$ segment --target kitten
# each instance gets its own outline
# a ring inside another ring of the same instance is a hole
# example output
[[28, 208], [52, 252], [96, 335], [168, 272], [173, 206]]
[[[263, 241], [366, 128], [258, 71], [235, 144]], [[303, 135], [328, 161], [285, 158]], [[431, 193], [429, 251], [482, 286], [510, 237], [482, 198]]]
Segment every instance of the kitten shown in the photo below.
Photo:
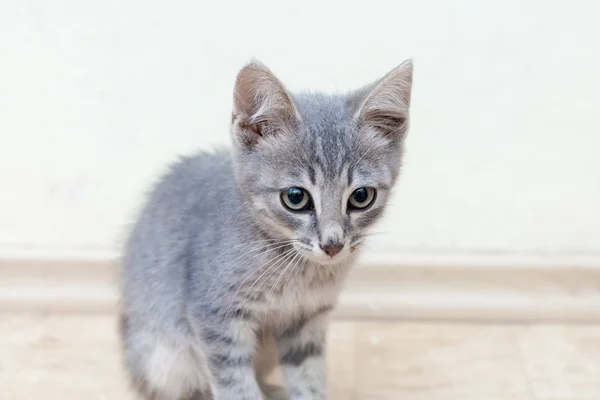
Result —
[[412, 62], [407, 61], [373, 84], [347, 95], [291, 94], [265, 65], [252, 61], [239, 72], [235, 85], [232, 123], [233, 151], [199, 155], [181, 160], [154, 189], [130, 235], [124, 254], [121, 286], [122, 304], [121, 331], [125, 363], [135, 387], [145, 399], [168, 400], [262, 400], [261, 379], [255, 372], [255, 361], [260, 354], [263, 335], [275, 339], [289, 398], [296, 400], [322, 399], [326, 398], [325, 351], [327, 320], [368, 227], [380, 217], [399, 173], [404, 137], [407, 132], [412, 81]]

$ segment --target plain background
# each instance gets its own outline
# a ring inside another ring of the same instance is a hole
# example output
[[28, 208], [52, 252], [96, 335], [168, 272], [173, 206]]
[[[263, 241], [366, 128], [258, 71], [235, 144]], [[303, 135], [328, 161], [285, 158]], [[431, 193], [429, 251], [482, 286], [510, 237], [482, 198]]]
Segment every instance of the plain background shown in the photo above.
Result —
[[0, 13], [0, 254], [112, 254], [118, 247], [148, 187], [178, 155], [228, 145], [233, 80], [240, 67], [251, 58], [261, 59], [293, 90], [348, 90], [374, 80], [407, 58], [415, 57], [415, 76], [412, 119], [404, 170], [391, 210], [377, 231], [386, 233], [372, 239], [372, 251], [383, 253], [487, 253], [600, 254], [600, 46], [599, 3], [591, 1], [416, 1], [221, 1], [61, 0], [51, 1], [1, 0]]

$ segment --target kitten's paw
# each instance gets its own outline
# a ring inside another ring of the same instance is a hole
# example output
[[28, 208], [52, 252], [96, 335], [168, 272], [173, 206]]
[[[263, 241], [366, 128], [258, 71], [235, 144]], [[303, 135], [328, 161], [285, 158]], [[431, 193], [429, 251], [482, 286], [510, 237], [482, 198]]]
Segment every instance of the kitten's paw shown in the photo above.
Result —
[[267, 384], [262, 384], [262, 390], [266, 400], [289, 400], [289, 396], [284, 388], [279, 386]]

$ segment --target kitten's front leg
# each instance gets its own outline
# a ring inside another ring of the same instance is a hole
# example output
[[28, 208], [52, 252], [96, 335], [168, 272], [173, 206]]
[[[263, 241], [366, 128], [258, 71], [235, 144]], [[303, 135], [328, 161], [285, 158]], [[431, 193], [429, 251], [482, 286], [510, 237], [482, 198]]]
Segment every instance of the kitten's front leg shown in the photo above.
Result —
[[218, 326], [205, 328], [205, 338], [210, 355], [209, 361], [214, 379], [215, 400], [263, 400], [263, 396], [255, 377], [254, 367], [253, 363], [256, 349], [256, 328], [253, 321], [239, 315], [229, 320], [224, 322]]
[[325, 348], [328, 312], [322, 312], [307, 320], [303, 320], [281, 334], [278, 340], [278, 344], [281, 364], [291, 400], [322, 400], [326, 398], [326, 379]]

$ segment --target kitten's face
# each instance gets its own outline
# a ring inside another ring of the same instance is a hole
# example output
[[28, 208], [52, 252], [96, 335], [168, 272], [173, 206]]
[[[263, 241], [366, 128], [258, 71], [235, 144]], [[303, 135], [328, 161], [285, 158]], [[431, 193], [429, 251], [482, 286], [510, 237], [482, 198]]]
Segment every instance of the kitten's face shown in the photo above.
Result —
[[236, 146], [236, 169], [237, 181], [257, 222], [274, 237], [291, 241], [295, 248], [307, 258], [321, 264], [339, 263], [355, 251], [361, 243], [366, 230], [381, 216], [398, 173], [402, 152], [402, 143], [407, 126], [412, 66], [406, 64], [393, 71], [376, 85], [347, 96], [304, 95], [293, 98], [263, 65], [251, 64], [239, 73], [236, 89], [233, 130]]

